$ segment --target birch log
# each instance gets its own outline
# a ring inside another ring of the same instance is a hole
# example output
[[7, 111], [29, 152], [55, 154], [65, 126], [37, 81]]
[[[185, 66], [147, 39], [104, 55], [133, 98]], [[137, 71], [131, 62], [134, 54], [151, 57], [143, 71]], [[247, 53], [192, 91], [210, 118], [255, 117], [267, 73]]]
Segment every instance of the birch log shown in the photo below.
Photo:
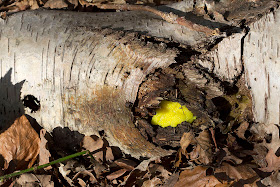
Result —
[[[39, 124], [50, 131], [57, 127], [67, 127], [88, 135], [104, 130], [110, 144], [120, 147], [123, 151], [136, 157], [149, 157], [166, 155], [168, 152], [151, 144], [145, 140], [134, 126], [131, 111], [126, 106], [126, 102], [134, 102], [136, 97], [139, 86], [147, 74], [151, 73], [158, 68], [163, 68], [175, 63], [178, 50], [165, 48], [161, 45], [153, 45], [144, 43], [132, 32], [137, 32], [156, 38], [170, 39], [176, 42], [186, 45], [202, 54], [193, 57], [193, 62], [199, 69], [214, 75], [224, 81], [234, 83], [236, 78], [241, 76], [244, 68], [254, 103], [254, 116], [256, 121], [265, 122], [279, 123], [278, 70], [278, 40], [273, 40], [273, 35], [278, 36], [277, 27], [279, 10], [275, 9], [270, 13], [265, 13], [278, 4], [274, 4], [270, 6], [266, 5], [262, 13], [266, 15], [260, 19], [256, 13], [251, 15], [254, 19], [248, 22], [249, 30], [235, 32], [241, 18], [235, 19], [233, 25], [225, 25], [228, 21], [221, 23], [194, 16], [196, 21], [213, 28], [220, 28], [234, 25], [235, 31], [227, 35], [209, 38], [205, 34], [193, 31], [182, 26], [165, 22], [155, 15], [136, 11], [113, 13], [80, 13], [52, 11], [39, 11], [23, 12], [8, 16], [7, 20], [0, 20], [0, 70], [2, 78], [0, 84], [1, 125], [8, 124], [15, 118], [23, 113], [29, 114], [37, 120]], [[40, 110], [34, 112], [22, 106], [21, 101], [27, 95], [32, 95], [40, 101]], [[208, 10], [215, 12], [215, 6]], [[213, 90], [214, 95], [221, 92]], [[133, 31], [128, 34], [122, 31]], [[187, 69], [184, 76], [188, 77]], [[263, 71], [265, 76], [260, 76]], [[199, 77], [196, 72], [194, 77]], [[238, 11], [234, 13], [239, 16]]]
[[[154, 46], [150, 47], [141, 45], [140, 41], [136, 39], [134, 34], [126, 34], [109, 30], [96, 30], [88, 28], [71, 27], [52, 21], [52, 17], [41, 20], [34, 17], [27, 18], [20, 16], [14, 16], [1, 24], [0, 47], [0, 62], [2, 81], [2, 100], [1, 125], [7, 124], [21, 113], [30, 114], [41, 125], [49, 131], [57, 127], [68, 127], [72, 130], [76, 130], [87, 135], [96, 134], [101, 130], [105, 131], [109, 142], [136, 157], [145, 156], [165, 155], [167, 152], [145, 141], [133, 124], [131, 110], [125, 106], [127, 102], [134, 102], [140, 84], [147, 74], [151, 73], [157, 68], [163, 68], [175, 62], [176, 50], [166, 49], [162, 52]], [[40, 100], [41, 109], [35, 113], [26, 108], [23, 112], [19, 101], [29, 94]], [[21, 92], [21, 98], [18, 98], [19, 92]], [[18, 103], [11, 102], [18, 101]]]

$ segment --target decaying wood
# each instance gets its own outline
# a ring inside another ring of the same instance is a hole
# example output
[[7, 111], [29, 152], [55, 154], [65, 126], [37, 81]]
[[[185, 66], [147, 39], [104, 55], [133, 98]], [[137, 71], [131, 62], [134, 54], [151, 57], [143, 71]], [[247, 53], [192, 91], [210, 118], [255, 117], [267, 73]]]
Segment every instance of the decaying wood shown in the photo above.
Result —
[[237, 77], [241, 75], [243, 69], [242, 60], [242, 45], [243, 45], [242, 41], [244, 36], [245, 36], [245, 32], [241, 32], [243, 33], [238, 33], [223, 39], [220, 43], [217, 44], [213, 49], [206, 53], [199, 56], [200, 57], [193, 58], [194, 63], [198, 64], [202, 67], [206, 69], [207, 72], [211, 72], [215, 74], [220, 80], [224, 81], [231, 82], [231, 83], [235, 81]]
[[[79, 28], [75, 27], [67, 29], [67, 25], [63, 25], [53, 22], [41, 22], [33, 18], [33, 23], [25, 22], [23, 17], [12, 17], [1, 25], [1, 50], [0, 57], [2, 78], [9, 72], [8, 78], [2, 80], [4, 85], [11, 84], [3, 94], [1, 119], [14, 119], [18, 114], [24, 112], [20, 103], [13, 111], [6, 100], [20, 99], [16, 97], [21, 93], [21, 98], [27, 95], [32, 95], [40, 101], [41, 109], [33, 113], [27, 107], [25, 112], [33, 117], [45, 128], [50, 131], [57, 127], [67, 127], [85, 134], [96, 134], [103, 129], [108, 139], [111, 144], [119, 147], [127, 153], [137, 157], [144, 156], [164, 155], [167, 151], [157, 148], [143, 138], [133, 124], [131, 111], [126, 106], [126, 102], [134, 102], [140, 84], [146, 75], [158, 68], [166, 67], [175, 62], [176, 50], [167, 49], [162, 52], [155, 47], [143, 46], [139, 40], [135, 39], [135, 34], [126, 34], [109, 30], [95, 30], [88, 28]], [[21, 90], [12, 85], [23, 81]], [[13, 23], [13, 19], [18, 19], [20, 24], [9, 26], [9, 23]]]
[[[0, 94], [1, 114], [1, 124], [10, 124], [12, 120], [24, 113], [28, 114], [37, 120], [39, 124], [50, 131], [58, 127], [67, 127], [85, 134], [96, 134], [104, 130], [108, 141], [113, 145], [120, 147], [123, 151], [136, 157], [148, 157], [166, 155], [167, 151], [157, 147], [145, 140], [134, 126], [131, 111], [126, 103], [134, 103], [138, 92], [139, 86], [147, 75], [159, 68], [164, 68], [174, 63], [179, 50], [166, 48], [162, 44], [145, 43], [133, 32], [138, 32], [152, 37], [156, 43], [160, 40], [168, 39], [198, 51], [189, 64], [182, 65], [185, 79], [191, 81], [190, 86], [208, 94], [209, 99], [224, 93], [220, 83], [213, 80], [210, 75], [233, 84], [245, 72], [246, 78], [253, 100], [254, 117], [257, 122], [272, 123], [279, 123], [279, 106], [278, 49], [277, 30], [279, 10], [275, 1], [266, 1], [263, 5], [262, 18], [258, 17], [256, 12], [250, 12], [251, 19], [243, 26], [242, 17], [230, 20], [225, 17], [223, 23], [215, 22], [211, 17], [206, 19], [193, 14], [192, 20], [212, 29], [224, 29], [226, 34], [214, 37], [208, 37], [202, 32], [198, 32], [179, 25], [166, 22], [159, 17], [150, 13], [138, 11], [107, 13], [83, 13], [51, 11], [42, 10], [30, 12], [23, 12], [8, 16], [7, 20], [0, 20], [0, 55], [1, 89], [5, 91]], [[34, 112], [22, 106], [20, 100], [27, 95], [32, 95], [40, 101], [40, 110]], [[218, 4], [212, 3], [207, 14], [224, 15], [217, 11]], [[168, 8], [184, 15], [189, 13], [175, 8], [177, 4]], [[208, 6], [210, 1], [196, 1]], [[232, 15], [239, 15], [235, 8]], [[10, 101], [14, 102], [12, 107]]]

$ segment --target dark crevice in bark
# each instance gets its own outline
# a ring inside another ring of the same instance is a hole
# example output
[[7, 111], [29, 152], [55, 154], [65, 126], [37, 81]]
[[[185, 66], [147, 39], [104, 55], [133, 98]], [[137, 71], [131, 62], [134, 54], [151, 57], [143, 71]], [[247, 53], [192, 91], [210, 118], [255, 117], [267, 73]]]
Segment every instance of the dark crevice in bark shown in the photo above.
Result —
[[242, 68], [240, 73], [235, 79], [233, 83], [234, 84], [236, 84], [240, 79], [244, 73], [245, 69], [244, 71], [244, 60], [243, 62], [244, 57], [243, 59], [244, 53], [244, 41], [248, 34], [250, 30], [250, 29], [246, 24], [245, 26], [246, 20], [244, 20], [246, 19], [242, 20], [241, 25], [241, 29], [242, 27], [245, 32], [245, 34], [241, 39], [241, 48], [240, 46], [241, 51], [241, 55], [240, 59], [241, 59]]

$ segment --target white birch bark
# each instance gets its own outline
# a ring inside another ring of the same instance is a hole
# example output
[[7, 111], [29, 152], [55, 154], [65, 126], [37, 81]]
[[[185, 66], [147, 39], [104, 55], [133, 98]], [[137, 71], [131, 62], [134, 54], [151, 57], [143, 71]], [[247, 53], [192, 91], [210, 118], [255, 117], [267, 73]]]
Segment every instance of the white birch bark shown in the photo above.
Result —
[[250, 88], [253, 101], [253, 107], [254, 117], [256, 122], [266, 123], [270, 123], [279, 124], [280, 120], [280, 48], [280, 32], [279, 28], [280, 24], [280, 10], [278, 8], [272, 12], [264, 16], [259, 20], [249, 25], [250, 30], [244, 42], [244, 61], [245, 73], [247, 80], [249, 89]]

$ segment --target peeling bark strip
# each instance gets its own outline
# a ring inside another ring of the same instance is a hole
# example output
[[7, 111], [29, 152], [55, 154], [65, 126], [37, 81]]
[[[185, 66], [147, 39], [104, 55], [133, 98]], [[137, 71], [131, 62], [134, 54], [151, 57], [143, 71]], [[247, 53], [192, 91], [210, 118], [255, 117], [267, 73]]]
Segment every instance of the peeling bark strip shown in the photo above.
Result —
[[232, 83], [235, 81], [237, 77], [241, 75], [243, 69], [242, 68], [242, 39], [245, 35], [245, 33], [241, 32], [225, 38], [220, 42], [211, 50], [205, 54], [203, 54], [198, 57], [193, 59], [194, 62], [198, 64], [209, 72], [214, 73], [220, 80], [225, 81]]
[[[44, 23], [53, 22], [52, 25], [65, 25], [64, 28], [66, 32], [69, 27], [84, 27], [84, 26], [92, 28], [109, 28], [114, 30], [131, 31], [136, 32], [150, 36], [158, 38], [165, 38], [183, 44], [192, 46], [200, 44], [210, 40], [203, 32], [198, 32], [183, 26], [166, 22], [161, 17], [149, 12], [141, 11], [133, 11], [97, 13], [76, 12], [66, 11], [62, 11], [48, 10], [40, 9], [42, 10], [28, 11], [20, 12], [9, 16], [8, 22], [13, 22], [12, 20], [18, 22], [21, 17], [24, 19], [24, 22], [32, 22], [32, 28], [36, 27], [35, 24], [41, 25], [42, 21]], [[220, 28], [222, 26], [220, 24], [199, 18], [203, 20], [203, 25], [212, 29]], [[168, 9], [161, 7], [162, 10]], [[197, 19], [194, 15], [193, 18]], [[34, 36], [36, 38], [36, 32]], [[195, 22], [202, 21], [200, 20]]]
[[[104, 130], [111, 144], [119, 147], [127, 153], [137, 157], [146, 156], [165, 155], [166, 151], [156, 147], [145, 140], [134, 126], [130, 109], [125, 107], [126, 102], [134, 102], [136, 97], [139, 85], [147, 75], [156, 69], [166, 67], [175, 62], [176, 50], [166, 49], [162, 52], [154, 46], [144, 46], [137, 38], [134, 33], [127, 34], [106, 29], [102, 30], [72, 27], [68, 25], [64, 25], [47, 18], [42, 20], [35, 17], [31, 18], [32, 22], [25, 16], [20, 17], [16, 15], [1, 23], [0, 48], [0, 71], [2, 77], [6, 75], [6, 79], [1, 80], [4, 85], [11, 84], [6, 91], [6, 100], [11, 101], [13, 93], [21, 93], [21, 100], [27, 95], [32, 95], [40, 101], [41, 109], [33, 113], [25, 107], [25, 112], [33, 117], [45, 128], [49, 131], [59, 126], [68, 128], [87, 134], [98, 134], [99, 131]], [[17, 108], [12, 109], [8, 102], [2, 102], [1, 106], [7, 109], [2, 113], [1, 118], [12, 118], [23, 112], [23, 108], [18, 99]], [[24, 80], [21, 91], [14, 85]]]
[[187, 20], [183, 17], [179, 17], [179, 16], [171, 12], [169, 13], [167, 13], [160, 11], [148, 6], [136, 5], [126, 5], [128, 4], [123, 5], [103, 4], [99, 5], [95, 5], [99, 8], [102, 9], [107, 9], [126, 10], [141, 10], [151, 12], [161, 17], [166, 21], [173, 24], [178, 24], [186, 27], [191, 30], [204, 33], [208, 36], [214, 35], [218, 35], [219, 34], [219, 30], [218, 29], [216, 30], [211, 29], [202, 25], [199, 25]]

